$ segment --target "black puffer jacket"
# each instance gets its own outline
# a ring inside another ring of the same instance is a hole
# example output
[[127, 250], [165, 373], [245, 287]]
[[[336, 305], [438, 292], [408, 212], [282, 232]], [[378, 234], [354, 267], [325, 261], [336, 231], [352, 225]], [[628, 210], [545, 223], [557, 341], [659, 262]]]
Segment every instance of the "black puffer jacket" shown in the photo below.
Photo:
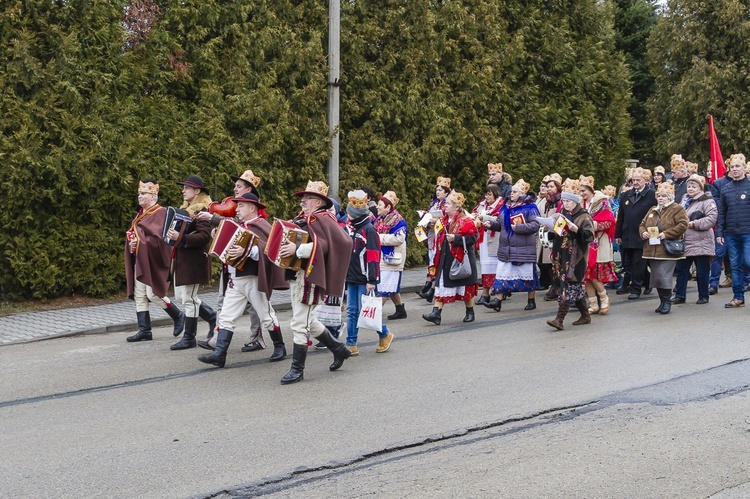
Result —
[[738, 181], [731, 181], [722, 187], [720, 197], [718, 204], [718, 219], [716, 231], [716, 237], [723, 237], [730, 235], [750, 234], [750, 179], [744, 178]]

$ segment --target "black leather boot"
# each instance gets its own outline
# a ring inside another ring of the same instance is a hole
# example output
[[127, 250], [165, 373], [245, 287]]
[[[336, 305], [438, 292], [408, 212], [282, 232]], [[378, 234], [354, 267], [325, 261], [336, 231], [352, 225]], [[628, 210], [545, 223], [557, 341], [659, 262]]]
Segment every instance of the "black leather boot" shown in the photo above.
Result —
[[325, 345], [334, 355], [334, 362], [329, 366], [329, 370], [332, 371], [338, 370], [343, 365], [344, 361], [352, 355], [352, 353], [344, 344], [333, 338], [327, 328], [323, 333], [315, 338]]
[[654, 311], [656, 313], [661, 313], [665, 305], [664, 295], [663, 290], [659, 289], [657, 289], [658, 297], [659, 295], [660, 302], [658, 306]]
[[466, 308], [465, 317], [463, 318], [463, 322], [466, 323], [473, 322], [475, 319], [474, 307], [468, 307]]
[[502, 300], [501, 300], [497, 298], [493, 298], [492, 300], [487, 303], [484, 304], [485, 307], [494, 310], [498, 312], [501, 311], [502, 305]]
[[184, 328], [185, 317], [183, 312], [173, 303], [169, 303], [165, 311], [174, 322], [173, 336], [177, 337], [183, 332]]
[[433, 307], [432, 313], [428, 314], [422, 314], [422, 318], [439, 326], [441, 322], [441, 314], [442, 310], [437, 307]]
[[432, 286], [432, 281], [426, 281], [425, 284], [422, 289], [416, 292], [421, 298], [425, 298], [425, 293], [427, 293]]
[[269, 331], [269, 335], [273, 343], [274, 349], [272, 354], [268, 361], [275, 362], [283, 360], [287, 355], [285, 345], [280, 327], [276, 326], [275, 328]]
[[575, 304], [582, 316], [571, 324], [576, 325], [585, 325], [591, 323], [591, 319], [590, 315], [588, 311], [588, 298], [583, 298], [575, 302]]
[[152, 332], [151, 327], [150, 314], [148, 310], [143, 312], [137, 312], [137, 320], [139, 329], [137, 333], [134, 335], [127, 337], [126, 342], [152, 341]]
[[630, 293], [630, 289], [631, 277], [625, 274], [623, 274], [620, 287], [616, 289], [616, 294], [621, 295], [628, 294]]
[[185, 320], [185, 327], [183, 335], [180, 341], [170, 346], [170, 350], [181, 350], [195, 348], [196, 344], [197, 324], [198, 318], [193, 318], [187, 317]]
[[227, 352], [233, 336], [233, 332], [225, 329], [220, 329], [217, 334], [217, 340], [216, 347], [212, 354], [198, 356], [199, 361], [219, 367], [224, 367], [225, 365]]
[[536, 309], [536, 305], [534, 297], [530, 299], [528, 299], [527, 306], [523, 309], [527, 311], [534, 310]]
[[435, 287], [431, 287], [424, 295], [423, 297], [427, 302], [432, 303], [435, 293]]
[[657, 292], [662, 300], [663, 304], [659, 313], [664, 314], [670, 314], [672, 302], [671, 299], [672, 292], [671, 289], [665, 289], [657, 288]]
[[402, 305], [396, 305], [396, 310], [394, 314], [387, 316], [387, 319], [390, 320], [404, 319], [407, 318], [407, 313], [406, 313], [404, 304], [400, 304]]
[[215, 331], [217, 318], [217, 314], [215, 310], [208, 306], [205, 302], [201, 302], [198, 313], [200, 318], [208, 323], [209, 327], [207, 338], [210, 339], [213, 335]]
[[293, 346], [292, 362], [291, 367], [288, 373], [282, 377], [281, 382], [284, 385], [298, 382], [303, 380], [303, 371], [304, 371], [308, 347], [307, 345], [299, 345], [295, 343]]
[[482, 295], [479, 299], [475, 301], [475, 305], [484, 305], [489, 302], [489, 296]]

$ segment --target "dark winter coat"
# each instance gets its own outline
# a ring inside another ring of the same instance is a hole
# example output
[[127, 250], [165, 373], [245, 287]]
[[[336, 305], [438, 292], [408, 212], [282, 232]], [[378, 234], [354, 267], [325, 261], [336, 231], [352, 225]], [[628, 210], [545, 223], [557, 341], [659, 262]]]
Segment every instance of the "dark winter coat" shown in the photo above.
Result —
[[174, 285], [178, 286], [209, 283], [211, 279], [211, 259], [207, 252], [211, 239], [209, 222], [193, 219], [174, 250]]
[[622, 193], [619, 198], [619, 207], [616, 226], [615, 238], [622, 240], [620, 247], [624, 249], [640, 249], [643, 245], [639, 229], [641, 222], [648, 212], [650, 208], [657, 204], [654, 190], [647, 186], [642, 191], [640, 197], [636, 196], [635, 190], [631, 189]]
[[351, 222], [350, 234], [352, 239], [352, 250], [350, 254], [346, 279], [346, 284], [378, 284], [380, 280], [380, 260], [381, 248], [379, 235], [370, 221], [369, 215], [367, 215], [361, 220], [355, 220]]
[[746, 177], [738, 181], [734, 181], [729, 182], [721, 188], [721, 192], [719, 200], [717, 204], [718, 210], [718, 218], [716, 234], [717, 237], [725, 237], [729, 235], [733, 235], [750, 234], [750, 180]]

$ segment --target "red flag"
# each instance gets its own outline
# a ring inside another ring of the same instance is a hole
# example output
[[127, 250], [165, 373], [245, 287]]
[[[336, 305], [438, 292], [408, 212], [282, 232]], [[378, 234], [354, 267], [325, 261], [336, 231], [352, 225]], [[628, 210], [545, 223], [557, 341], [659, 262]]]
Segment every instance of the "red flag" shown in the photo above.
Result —
[[714, 126], [713, 117], [714, 116], [710, 115], [709, 126], [710, 159], [710, 170], [709, 168], [710, 176], [709, 183], [713, 183], [717, 179], [723, 177], [726, 171], [723, 158], [720, 149]]

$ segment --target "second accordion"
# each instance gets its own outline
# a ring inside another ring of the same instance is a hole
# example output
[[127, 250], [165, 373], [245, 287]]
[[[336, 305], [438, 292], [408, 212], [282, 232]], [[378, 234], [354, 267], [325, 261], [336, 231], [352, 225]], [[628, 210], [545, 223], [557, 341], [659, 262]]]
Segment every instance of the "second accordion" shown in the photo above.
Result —
[[301, 229], [295, 224], [291, 222], [278, 219], [275, 219], [270, 231], [265, 249], [265, 253], [268, 257], [270, 261], [279, 267], [296, 271], [301, 267], [301, 260], [295, 254], [289, 257], [282, 258], [279, 254], [281, 247], [287, 242], [294, 242], [297, 249], [302, 244], [308, 243], [309, 238], [309, 234], [305, 231]]
[[[213, 256], [217, 257], [222, 263], [238, 268], [242, 268], [247, 259], [252, 246], [257, 245], [258, 237], [250, 231], [243, 228], [231, 219], [225, 219], [220, 222], [210, 246], [209, 253]], [[229, 257], [229, 250], [234, 246], [240, 246], [245, 250], [239, 258], [233, 259]]]

